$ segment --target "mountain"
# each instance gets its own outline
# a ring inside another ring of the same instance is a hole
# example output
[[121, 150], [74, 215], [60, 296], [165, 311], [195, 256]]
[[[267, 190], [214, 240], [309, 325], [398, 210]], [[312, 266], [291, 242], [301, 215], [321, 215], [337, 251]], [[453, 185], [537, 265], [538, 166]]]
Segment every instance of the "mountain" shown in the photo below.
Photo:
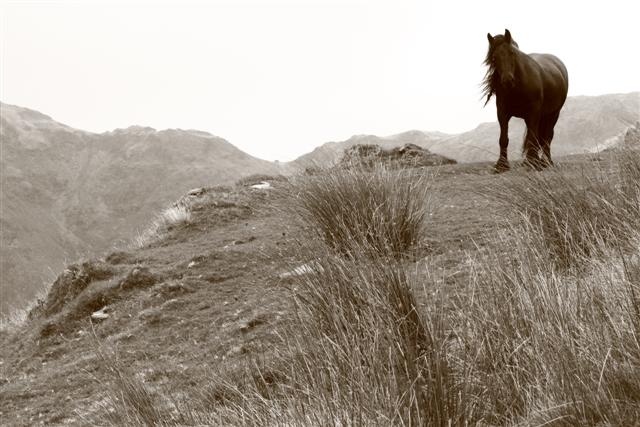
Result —
[[[640, 119], [640, 91], [626, 94], [613, 94], [598, 96], [577, 96], [568, 98], [555, 129], [555, 135], [552, 145], [552, 156], [561, 156], [571, 154], [596, 152], [621, 142], [627, 129]], [[424, 132], [416, 130], [386, 137], [367, 135], [354, 136], [345, 141], [327, 143], [291, 162], [300, 170], [311, 165], [328, 165], [336, 162], [345, 150], [356, 144], [377, 144], [387, 149], [410, 143], [420, 146], [432, 152], [461, 162], [494, 161], [498, 156], [499, 127], [497, 122], [481, 124], [471, 131], [453, 135], [449, 135], [438, 132]], [[509, 136], [510, 140], [509, 151], [511, 159], [520, 158], [525, 129], [522, 119], [513, 118], [510, 122]]]
[[207, 185], [229, 184], [244, 176], [257, 173], [276, 174], [281, 170], [277, 164], [255, 158], [241, 151], [223, 139], [201, 131], [172, 129], [159, 131], [148, 127], [136, 126], [98, 134], [75, 129], [55, 121], [48, 116], [32, 110], [2, 103], [0, 133], [2, 154], [0, 158], [1, 180], [0, 207], [1, 241], [0, 250], [2, 295], [0, 311], [5, 312], [10, 307], [33, 297], [43, 284], [52, 280], [67, 262], [81, 256], [99, 253], [125, 241], [129, 241], [146, 226], [154, 215], [192, 188]]

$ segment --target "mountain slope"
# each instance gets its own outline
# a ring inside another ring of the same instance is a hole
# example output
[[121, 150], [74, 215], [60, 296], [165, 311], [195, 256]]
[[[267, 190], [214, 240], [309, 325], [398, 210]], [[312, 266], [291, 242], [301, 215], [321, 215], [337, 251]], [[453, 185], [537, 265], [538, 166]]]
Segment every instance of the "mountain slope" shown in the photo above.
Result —
[[144, 227], [153, 215], [193, 187], [231, 183], [243, 176], [255, 173], [275, 174], [280, 170], [276, 164], [251, 157], [223, 139], [204, 132], [175, 129], [160, 131], [144, 127], [133, 127], [97, 134], [78, 130], [59, 123], [39, 112], [2, 103], [0, 133], [2, 144], [1, 168], [0, 219], [1, 223], [2, 301], [0, 311], [31, 298], [44, 282], [52, 280], [68, 261], [83, 255], [102, 252], [119, 241], [127, 241]]

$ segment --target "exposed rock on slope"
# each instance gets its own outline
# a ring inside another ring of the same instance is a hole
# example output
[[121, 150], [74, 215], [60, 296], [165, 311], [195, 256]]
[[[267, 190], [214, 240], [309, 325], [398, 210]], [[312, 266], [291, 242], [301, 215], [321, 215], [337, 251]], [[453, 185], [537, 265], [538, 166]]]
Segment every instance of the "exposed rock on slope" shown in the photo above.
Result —
[[395, 135], [384, 137], [380, 137], [372, 135], [359, 135], [353, 136], [346, 141], [336, 142], [329, 142], [318, 147], [311, 152], [304, 155], [295, 160], [291, 163], [294, 168], [303, 169], [316, 166], [323, 167], [331, 166], [337, 164], [342, 157], [344, 152], [355, 145], [365, 145], [370, 144], [379, 146], [383, 149], [387, 150], [409, 144], [417, 145], [421, 147], [426, 148], [434, 142], [448, 136], [439, 132], [425, 132], [414, 130]]
[[338, 167], [360, 166], [371, 167], [377, 164], [384, 164], [394, 167], [409, 167], [432, 166], [457, 163], [455, 161], [440, 155], [436, 155], [417, 145], [413, 144], [406, 144], [400, 147], [396, 147], [386, 150], [378, 145], [370, 144], [357, 144], [345, 150], [344, 155], [340, 161]]

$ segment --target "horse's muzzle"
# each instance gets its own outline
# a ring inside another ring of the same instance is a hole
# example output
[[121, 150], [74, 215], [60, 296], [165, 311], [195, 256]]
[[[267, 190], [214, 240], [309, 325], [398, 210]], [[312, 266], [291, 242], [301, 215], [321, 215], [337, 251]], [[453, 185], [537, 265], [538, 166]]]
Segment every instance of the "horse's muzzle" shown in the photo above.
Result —
[[506, 88], [513, 88], [515, 85], [515, 76], [511, 74], [512, 75], [501, 76], [501, 85]]

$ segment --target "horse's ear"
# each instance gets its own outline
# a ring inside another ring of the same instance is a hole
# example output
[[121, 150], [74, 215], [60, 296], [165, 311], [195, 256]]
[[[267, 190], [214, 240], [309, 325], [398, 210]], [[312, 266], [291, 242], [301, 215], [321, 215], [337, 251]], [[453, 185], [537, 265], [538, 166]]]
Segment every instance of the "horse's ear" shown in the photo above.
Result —
[[487, 32], [487, 37], [490, 44], [492, 44], [494, 39], [489, 32], [488, 34]]
[[512, 39], [512, 37], [510, 31], [507, 29], [505, 29], [505, 35], [504, 33], [505, 39], [505, 40], [507, 43], [511, 43]]

